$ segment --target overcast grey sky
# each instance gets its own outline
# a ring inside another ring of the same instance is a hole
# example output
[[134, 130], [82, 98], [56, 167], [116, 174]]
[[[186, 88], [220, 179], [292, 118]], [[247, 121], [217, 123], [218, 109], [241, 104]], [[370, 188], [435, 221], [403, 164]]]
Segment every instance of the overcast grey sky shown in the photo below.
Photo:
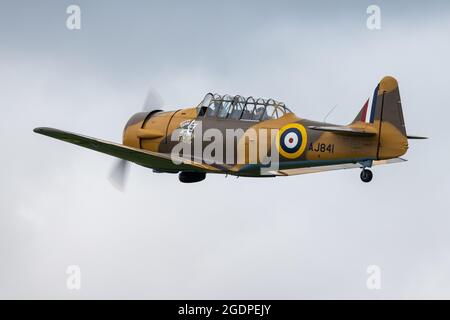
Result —
[[[449, 114], [450, 5], [448, 1], [320, 1], [44, 1], [0, 1], [0, 133], [2, 137], [0, 197], [0, 298], [169, 298], [184, 299], [213, 298], [450, 298], [449, 172], [444, 164], [449, 157], [447, 121]], [[369, 185], [360, 182], [358, 169], [276, 179], [227, 178], [210, 175], [202, 184], [181, 185], [175, 175], [155, 174], [144, 168], [133, 165], [126, 193], [119, 193], [106, 180], [114, 158], [34, 134], [33, 127], [49, 126], [120, 142], [122, 128], [129, 116], [141, 108], [148, 86], [156, 88], [163, 97], [168, 109], [194, 105], [209, 91], [224, 93], [270, 97], [283, 101], [300, 117], [321, 120], [334, 105], [338, 106], [327, 120], [344, 124], [352, 120], [381, 78], [387, 74], [398, 78], [408, 134], [431, 136], [428, 141], [411, 141], [406, 163], [374, 168], [374, 180]], [[71, 31], [66, 28], [66, 9], [71, 3], [81, 6], [82, 30]], [[81, 266], [81, 290], [73, 291], [66, 289], [66, 268], [70, 265]], [[381, 290], [366, 289], [366, 267], [375, 264], [381, 267]], [[381, 7], [381, 30], [368, 30], [366, 8], [372, 3]]]

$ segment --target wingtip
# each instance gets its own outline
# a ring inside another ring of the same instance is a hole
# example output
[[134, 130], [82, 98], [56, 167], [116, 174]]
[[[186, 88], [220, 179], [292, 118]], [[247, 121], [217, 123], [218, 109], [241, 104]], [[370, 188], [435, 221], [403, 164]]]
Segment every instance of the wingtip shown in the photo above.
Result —
[[44, 128], [42, 127], [36, 127], [38, 128], [34, 128], [33, 131], [33, 132], [41, 134], [42, 133]]
[[33, 129], [33, 132], [40, 134], [44, 134], [44, 135], [50, 132], [54, 132], [58, 130], [48, 127], [37, 127]]

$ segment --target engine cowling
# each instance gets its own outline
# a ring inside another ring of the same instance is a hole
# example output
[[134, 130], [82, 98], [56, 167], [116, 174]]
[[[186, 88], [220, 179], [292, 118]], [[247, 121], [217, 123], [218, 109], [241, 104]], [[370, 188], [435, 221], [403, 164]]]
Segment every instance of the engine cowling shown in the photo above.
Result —
[[141, 148], [141, 138], [147, 138], [152, 132], [144, 132], [143, 127], [146, 121], [156, 113], [163, 110], [156, 110], [156, 109], [149, 112], [140, 112], [133, 115], [127, 122], [124, 128], [123, 133], [123, 143], [124, 145], [136, 148]]

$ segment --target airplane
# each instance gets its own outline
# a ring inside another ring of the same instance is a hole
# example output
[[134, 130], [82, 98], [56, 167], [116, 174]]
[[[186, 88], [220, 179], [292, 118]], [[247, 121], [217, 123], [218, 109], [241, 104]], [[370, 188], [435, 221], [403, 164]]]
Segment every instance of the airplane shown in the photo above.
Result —
[[[125, 125], [122, 144], [102, 140], [78, 134], [47, 127], [34, 128], [34, 132], [119, 158], [110, 180], [122, 190], [129, 162], [134, 163], [160, 173], [178, 173], [179, 181], [186, 183], [200, 182], [209, 174], [215, 173], [243, 177], [276, 177], [352, 168], [361, 168], [360, 178], [364, 182], [370, 182], [373, 176], [371, 166], [407, 161], [401, 157], [408, 149], [408, 139], [428, 139], [424, 137], [407, 135], [397, 79], [387, 75], [379, 82], [374, 91], [351, 123], [347, 125], [340, 125], [299, 118], [281, 102], [270, 99], [213, 94], [208, 93], [199, 105], [167, 112], [158, 106], [152, 106], [149, 98], [145, 111], [134, 114]], [[250, 149], [257, 150], [256, 156], [250, 155]], [[265, 143], [267, 152], [260, 155]], [[195, 130], [201, 127], [202, 131], [198, 135]], [[206, 137], [208, 130], [216, 135], [210, 135]], [[201, 150], [196, 154], [192, 149]]]

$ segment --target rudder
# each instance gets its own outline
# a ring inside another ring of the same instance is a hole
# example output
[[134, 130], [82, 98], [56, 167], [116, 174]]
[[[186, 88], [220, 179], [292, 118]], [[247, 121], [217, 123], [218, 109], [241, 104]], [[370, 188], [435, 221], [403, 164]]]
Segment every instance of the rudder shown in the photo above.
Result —
[[380, 82], [375, 89], [372, 97], [368, 99], [356, 117], [352, 124], [355, 124], [372, 127], [377, 133], [378, 140], [376, 158], [379, 159], [388, 159], [398, 157], [406, 153], [408, 146], [406, 131], [403, 115], [401, 100], [397, 80], [390, 76], [386, 76]]

